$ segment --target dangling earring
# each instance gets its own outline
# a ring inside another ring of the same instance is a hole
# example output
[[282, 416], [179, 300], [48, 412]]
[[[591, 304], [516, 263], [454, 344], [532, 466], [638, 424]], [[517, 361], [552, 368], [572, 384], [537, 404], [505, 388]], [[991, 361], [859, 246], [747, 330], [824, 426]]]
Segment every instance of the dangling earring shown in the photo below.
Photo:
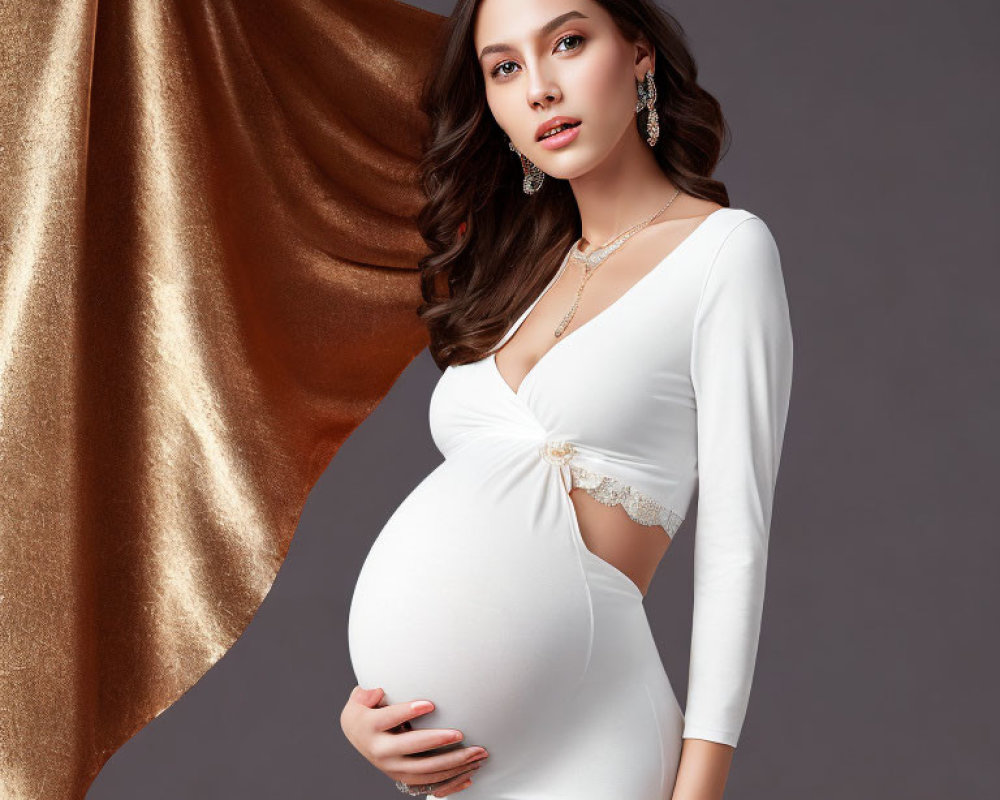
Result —
[[509, 149], [516, 153], [520, 159], [524, 175], [522, 187], [525, 194], [531, 195], [537, 192], [543, 184], [545, 173], [519, 151], [508, 136], [508, 141]]
[[655, 106], [657, 99], [657, 93], [653, 73], [650, 69], [645, 74], [645, 83], [636, 80], [638, 99], [635, 112], [639, 113], [644, 107], [648, 109], [647, 126], [647, 142], [650, 147], [654, 147], [659, 139], [659, 129], [658, 114]]

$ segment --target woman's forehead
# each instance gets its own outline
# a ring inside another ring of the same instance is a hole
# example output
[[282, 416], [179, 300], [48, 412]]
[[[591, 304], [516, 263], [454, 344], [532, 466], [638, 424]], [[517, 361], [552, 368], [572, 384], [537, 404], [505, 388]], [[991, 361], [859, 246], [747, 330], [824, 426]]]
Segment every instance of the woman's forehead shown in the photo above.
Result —
[[575, 20], [592, 20], [603, 10], [592, 0], [483, 0], [478, 7], [474, 28], [474, 37], [478, 53], [484, 48], [505, 45], [515, 46], [517, 42], [546, 36], [565, 22]]

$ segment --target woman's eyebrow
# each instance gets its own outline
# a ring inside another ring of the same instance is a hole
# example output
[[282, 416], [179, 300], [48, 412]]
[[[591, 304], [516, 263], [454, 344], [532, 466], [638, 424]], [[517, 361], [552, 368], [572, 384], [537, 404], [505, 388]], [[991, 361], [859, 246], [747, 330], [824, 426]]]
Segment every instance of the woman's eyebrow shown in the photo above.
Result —
[[[545, 36], [569, 19], [580, 18], [586, 19], [588, 17], [579, 11], [573, 10], [560, 15], [554, 18], [540, 27], [536, 32], [536, 36]], [[504, 43], [499, 43], [485, 46], [480, 53], [480, 60], [487, 55], [494, 52], [504, 52], [508, 50], [514, 49], [511, 45]]]

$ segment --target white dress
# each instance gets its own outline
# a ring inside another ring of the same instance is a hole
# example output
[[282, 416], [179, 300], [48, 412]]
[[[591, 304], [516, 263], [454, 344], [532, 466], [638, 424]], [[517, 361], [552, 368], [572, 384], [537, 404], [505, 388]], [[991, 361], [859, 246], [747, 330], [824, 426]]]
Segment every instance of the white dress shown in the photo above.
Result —
[[[385, 524], [361, 570], [350, 607], [348, 631], [350, 655], [359, 685], [386, 691], [385, 704], [429, 698], [437, 708], [413, 720], [414, 728], [457, 728], [466, 735], [460, 746], [483, 745], [491, 754], [461, 797], [478, 800], [670, 800], [683, 738], [694, 737], [736, 746], [745, 716], [756, 657], [764, 590], [770, 520], [792, 378], [792, 334], [778, 249], [766, 223], [745, 209], [722, 208], [713, 213], [619, 299], [551, 346], [514, 391], [501, 377], [492, 357], [445, 369], [431, 397], [429, 418], [433, 440], [446, 459], [408, 495]], [[683, 713], [656, 650], [639, 590], [629, 577], [585, 547], [568, 489], [578, 485], [606, 503], [620, 503], [632, 518], [675, 534], [699, 487], [694, 563], [694, 610], [688, 696]], [[537, 297], [493, 349], [508, 341], [538, 301]]]

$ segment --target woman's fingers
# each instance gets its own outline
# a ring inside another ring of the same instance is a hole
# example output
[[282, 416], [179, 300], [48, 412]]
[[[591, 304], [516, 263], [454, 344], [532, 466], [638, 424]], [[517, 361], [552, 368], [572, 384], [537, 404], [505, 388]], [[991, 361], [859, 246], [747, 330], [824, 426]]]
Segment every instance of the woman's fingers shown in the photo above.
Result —
[[488, 757], [488, 753], [482, 747], [467, 747], [438, 755], [428, 756], [400, 756], [387, 758], [385, 763], [388, 768], [403, 776], [407, 782], [433, 783], [450, 779], [471, 769], [478, 769]]
[[428, 701], [419, 701], [391, 704], [375, 708], [373, 716], [376, 730], [393, 734], [390, 754], [409, 755], [445, 748], [457, 748], [464, 737], [461, 731], [452, 729], [422, 728], [413, 729], [410, 721], [427, 713], [435, 707]]
[[488, 755], [484, 748], [475, 746], [462, 746], [463, 732], [451, 729], [413, 728], [410, 722], [433, 710], [435, 706], [431, 701], [420, 700], [384, 705], [384, 693], [381, 688], [365, 689], [357, 686], [351, 698], [362, 706], [363, 726], [368, 732], [362, 735], [362, 751], [373, 764], [389, 776], [410, 785], [427, 784], [442, 784], [435, 792], [435, 797], [442, 797], [462, 791]]
[[393, 754], [415, 756], [427, 755], [434, 756], [439, 753], [455, 751], [461, 749], [461, 732], [456, 738], [455, 731], [447, 729], [413, 729], [411, 730], [392, 733], [391, 745], [393, 749]]
[[447, 783], [436, 789], [431, 796], [438, 798], [443, 798], [460, 792], [468, 788], [472, 782], [471, 777], [462, 776]]
[[377, 706], [373, 715], [372, 715], [378, 729], [384, 731], [390, 730], [425, 714], [434, 709], [434, 704], [425, 700], [417, 700], [417, 701], [397, 703]]
[[[474, 769], [463, 773], [441, 784], [430, 796], [436, 798], [443, 798], [457, 793], [462, 791], [470, 786], [472, 782], [472, 777], [475, 773]], [[435, 783], [438, 781], [428, 781], [421, 779], [416, 779], [412, 781], [404, 779], [404, 782], [413, 785], [428, 783]]]
[[372, 708], [381, 703], [384, 697], [384, 691], [380, 688], [375, 688], [367, 689], [357, 685], [352, 690], [349, 697], [349, 701], [357, 702], [367, 707]]

